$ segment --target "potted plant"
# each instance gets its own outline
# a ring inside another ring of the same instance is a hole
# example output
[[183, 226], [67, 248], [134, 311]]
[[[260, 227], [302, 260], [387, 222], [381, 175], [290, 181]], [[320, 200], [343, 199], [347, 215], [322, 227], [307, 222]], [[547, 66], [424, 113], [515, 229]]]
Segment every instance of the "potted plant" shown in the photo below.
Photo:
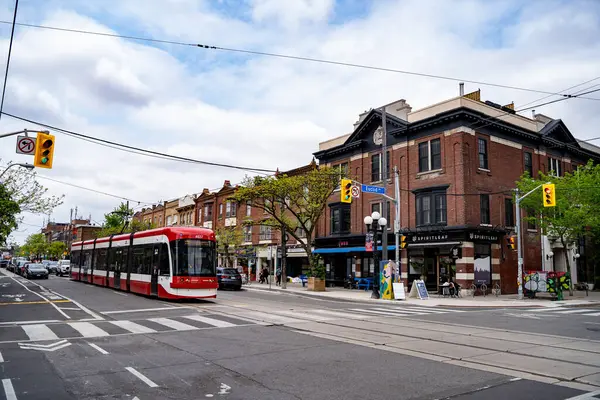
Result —
[[310, 276], [308, 279], [308, 291], [325, 291], [325, 267], [322, 258], [318, 255], [313, 254], [310, 258], [311, 269], [310, 270]]

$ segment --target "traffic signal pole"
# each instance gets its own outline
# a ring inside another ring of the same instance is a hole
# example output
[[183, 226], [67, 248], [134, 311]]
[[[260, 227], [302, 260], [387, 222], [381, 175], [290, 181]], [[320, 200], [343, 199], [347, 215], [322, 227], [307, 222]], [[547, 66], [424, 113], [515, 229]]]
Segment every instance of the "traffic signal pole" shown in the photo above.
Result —
[[515, 212], [516, 218], [515, 231], [517, 238], [518, 271], [518, 280], [517, 278], [518, 286], [518, 299], [521, 300], [523, 299], [523, 266], [522, 247], [521, 242], [522, 238], [521, 231], [521, 221], [520, 202], [525, 198], [538, 189], [543, 185], [539, 185], [527, 193], [522, 196], [519, 196], [519, 188], [515, 189], [515, 202], [516, 208]]
[[[400, 275], [399, 277], [399, 281], [403, 280], [401, 275], [402, 271], [400, 260], [400, 199], [399, 176], [399, 171], [397, 167], [398, 166], [394, 166], [395, 188], [395, 198], [396, 196], [395, 205], [395, 219], [394, 223], [395, 241], [395, 261]], [[407, 275], [408, 277], [408, 270]]]

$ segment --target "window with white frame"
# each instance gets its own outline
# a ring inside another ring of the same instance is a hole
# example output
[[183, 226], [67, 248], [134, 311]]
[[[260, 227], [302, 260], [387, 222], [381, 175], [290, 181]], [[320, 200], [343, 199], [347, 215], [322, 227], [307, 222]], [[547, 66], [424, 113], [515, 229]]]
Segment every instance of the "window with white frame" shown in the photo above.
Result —
[[557, 177], [561, 176], [561, 164], [560, 160], [556, 158], [548, 157], [548, 171], [549, 175], [552, 175]]
[[167, 219], [167, 226], [171, 226], [172, 224], [172, 216], [168, 216]]
[[272, 240], [271, 233], [271, 226], [261, 225], [260, 224], [259, 240], [262, 241]]
[[306, 232], [303, 228], [299, 227], [298, 226], [295, 230], [295, 234], [300, 238], [306, 238]]
[[245, 226], [244, 229], [244, 241], [247, 242], [252, 242], [252, 226]]
[[488, 170], [488, 151], [487, 140], [483, 138], [478, 138], [478, 156], [479, 168], [482, 169]]
[[419, 157], [419, 172], [424, 172], [441, 169], [441, 143], [440, 139], [434, 139], [429, 141], [419, 143], [418, 149]]
[[219, 219], [222, 218], [223, 214], [223, 203], [220, 203], [219, 206], [219, 212], [218, 217]]
[[226, 208], [225, 206], [226, 212], [225, 210], [226, 215], [224, 216], [229, 217], [231, 216], [231, 202], [229, 201], [226, 202]]
[[[380, 153], [378, 154], [373, 154], [371, 157], [371, 181], [374, 182], [383, 180], [382, 173], [383, 173], [382, 168], [382, 154]], [[389, 179], [390, 177], [390, 153], [388, 150], [386, 153], [386, 178]]]
[[251, 201], [247, 201], [246, 204], [246, 216], [251, 216], [252, 210], [252, 205]]
[[209, 221], [212, 220], [213, 205], [212, 203], [208, 203], [204, 205], [204, 213], [205, 221]]

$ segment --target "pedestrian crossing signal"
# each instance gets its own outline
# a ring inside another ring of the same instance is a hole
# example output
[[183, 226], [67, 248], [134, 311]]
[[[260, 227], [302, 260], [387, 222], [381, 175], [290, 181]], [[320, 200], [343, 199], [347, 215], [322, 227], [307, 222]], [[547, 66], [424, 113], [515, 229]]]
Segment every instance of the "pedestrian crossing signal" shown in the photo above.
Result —
[[507, 247], [512, 250], [514, 250], [516, 247], [516, 241], [514, 236], [510, 236], [506, 238], [507, 242]]
[[407, 244], [406, 239], [407, 241], [407, 237], [405, 235], [401, 235], [400, 238], [400, 248], [402, 249], [406, 248]]
[[55, 136], [53, 135], [41, 132], [38, 132], [37, 136], [35, 152], [34, 159], [34, 163], [33, 163], [35, 167], [52, 169], [55, 138]]
[[341, 179], [341, 202], [344, 203], [351, 203], [352, 201], [352, 181], [349, 179]]
[[545, 184], [542, 186], [543, 196], [543, 203], [544, 207], [554, 207], [556, 206], [555, 185], [553, 184]]

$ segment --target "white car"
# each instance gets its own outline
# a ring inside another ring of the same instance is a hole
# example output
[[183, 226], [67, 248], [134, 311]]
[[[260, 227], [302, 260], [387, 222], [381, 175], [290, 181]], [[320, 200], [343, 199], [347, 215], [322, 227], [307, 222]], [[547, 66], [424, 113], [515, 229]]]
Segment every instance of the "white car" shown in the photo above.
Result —
[[57, 276], [69, 275], [70, 273], [70, 260], [60, 260], [57, 267], [56, 272]]

